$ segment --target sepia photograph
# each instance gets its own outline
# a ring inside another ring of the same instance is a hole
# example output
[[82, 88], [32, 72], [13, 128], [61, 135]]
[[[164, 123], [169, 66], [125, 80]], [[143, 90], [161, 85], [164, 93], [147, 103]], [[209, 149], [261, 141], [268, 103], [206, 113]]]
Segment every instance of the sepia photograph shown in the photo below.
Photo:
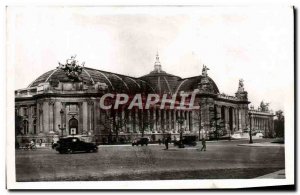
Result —
[[273, 7], [168, 6], [6, 6], [7, 123], [7, 181], [9, 189], [204, 189], [227, 188], [231, 189], [255, 187], [294, 185], [294, 100], [294, 10], [293, 6]]

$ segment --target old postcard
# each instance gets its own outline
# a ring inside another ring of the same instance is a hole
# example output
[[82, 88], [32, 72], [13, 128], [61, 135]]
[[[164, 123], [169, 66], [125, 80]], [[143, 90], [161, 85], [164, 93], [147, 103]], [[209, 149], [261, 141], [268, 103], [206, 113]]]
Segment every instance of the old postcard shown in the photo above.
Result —
[[253, 7], [181, 6], [59, 6], [10, 6], [6, 7], [7, 119], [7, 188], [12, 189], [170, 189], [243, 188], [268, 186], [294, 185], [294, 7]]

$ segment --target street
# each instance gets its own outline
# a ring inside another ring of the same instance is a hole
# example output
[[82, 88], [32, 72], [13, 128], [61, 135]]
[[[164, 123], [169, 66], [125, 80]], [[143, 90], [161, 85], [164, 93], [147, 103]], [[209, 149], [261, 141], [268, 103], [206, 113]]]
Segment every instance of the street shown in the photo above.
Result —
[[248, 143], [248, 139], [243, 141], [227, 141], [207, 142], [207, 151], [200, 151], [201, 143], [194, 147], [179, 148], [175, 147], [171, 143], [169, 150], [165, 150], [163, 145], [135, 146], [133, 147], [128, 145], [120, 146], [99, 146], [99, 151], [95, 153], [60, 154], [54, 150], [50, 149], [39, 149], [32, 151], [16, 150], [16, 174], [17, 181], [92, 181], [115, 180], [147, 180], [170, 179], [239, 179], [254, 178], [280, 170], [284, 168], [284, 147], [255, 147], [239, 146], [239, 144]]

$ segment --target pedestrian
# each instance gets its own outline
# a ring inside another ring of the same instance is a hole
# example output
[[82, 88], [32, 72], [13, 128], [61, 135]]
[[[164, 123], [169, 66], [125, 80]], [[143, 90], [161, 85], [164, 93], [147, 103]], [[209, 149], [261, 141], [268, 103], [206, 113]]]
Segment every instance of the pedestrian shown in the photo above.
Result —
[[167, 149], [168, 151], [169, 138], [168, 136], [165, 140], [166, 151]]
[[202, 145], [201, 152], [202, 150], [206, 151], [206, 142], [205, 138], [202, 138]]

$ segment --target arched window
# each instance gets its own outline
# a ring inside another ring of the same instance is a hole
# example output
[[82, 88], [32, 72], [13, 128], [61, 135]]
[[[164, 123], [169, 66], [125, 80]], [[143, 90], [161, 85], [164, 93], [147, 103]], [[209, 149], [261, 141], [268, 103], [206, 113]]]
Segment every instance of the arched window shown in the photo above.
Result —
[[25, 120], [23, 122], [23, 131], [26, 136], [29, 132], [28, 131], [29, 124], [28, 126], [28, 122], [29, 121]]
[[37, 123], [36, 125], [37, 121], [35, 118], [33, 121], [33, 134], [37, 134]]

